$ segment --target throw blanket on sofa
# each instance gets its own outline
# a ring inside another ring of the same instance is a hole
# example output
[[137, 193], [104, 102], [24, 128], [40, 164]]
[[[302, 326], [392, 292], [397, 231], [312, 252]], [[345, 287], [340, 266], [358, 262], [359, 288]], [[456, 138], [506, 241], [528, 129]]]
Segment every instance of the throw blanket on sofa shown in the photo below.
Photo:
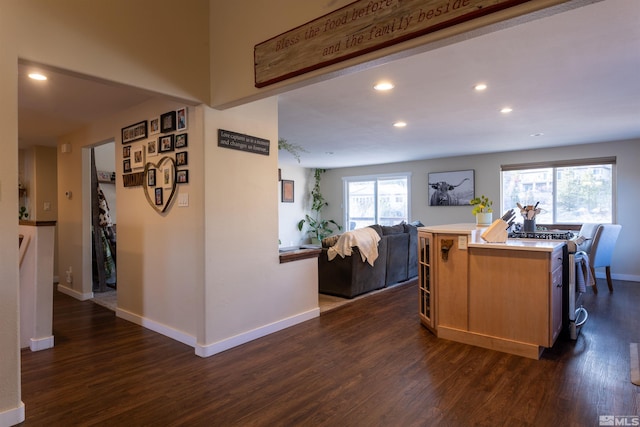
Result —
[[343, 258], [352, 254], [352, 247], [358, 246], [363, 262], [368, 262], [372, 267], [378, 256], [378, 243], [381, 239], [379, 235], [372, 227], [363, 228], [345, 232], [338, 239], [335, 245], [329, 248], [327, 252], [329, 261], [333, 260], [337, 254]]

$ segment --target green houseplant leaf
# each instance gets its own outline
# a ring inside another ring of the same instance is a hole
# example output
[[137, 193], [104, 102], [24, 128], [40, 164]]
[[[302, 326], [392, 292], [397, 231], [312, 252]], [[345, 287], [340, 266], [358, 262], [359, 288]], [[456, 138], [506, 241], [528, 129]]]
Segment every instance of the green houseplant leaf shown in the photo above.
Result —
[[471, 212], [475, 215], [479, 213], [493, 213], [492, 206], [493, 201], [489, 199], [484, 195], [482, 195], [471, 200], [470, 199], [470, 204], [474, 206]]
[[320, 186], [321, 174], [325, 172], [325, 169], [314, 169], [314, 186], [311, 192], [312, 199], [311, 214], [312, 215], [306, 214], [304, 219], [300, 220], [297, 225], [299, 231], [302, 231], [306, 224], [307, 228], [307, 232], [312, 238], [320, 241], [334, 233], [336, 231], [342, 230], [342, 228], [335, 220], [325, 220], [321, 218], [321, 210], [328, 205], [320, 190]]

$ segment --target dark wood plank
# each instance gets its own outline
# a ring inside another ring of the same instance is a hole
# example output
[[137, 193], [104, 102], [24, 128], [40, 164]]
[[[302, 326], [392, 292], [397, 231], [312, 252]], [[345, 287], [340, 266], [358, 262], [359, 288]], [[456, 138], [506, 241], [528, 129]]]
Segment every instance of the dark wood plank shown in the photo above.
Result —
[[350, 303], [312, 320], [206, 359], [196, 357], [192, 348], [115, 317], [111, 311], [90, 302], [80, 302], [60, 293], [55, 294], [54, 329], [56, 347], [40, 352], [22, 351], [22, 399], [26, 406], [26, 425], [41, 426], [95, 425], [338, 426], [507, 425], [598, 425], [599, 415], [631, 415], [640, 414], [640, 389], [629, 381], [629, 342], [640, 342], [640, 283], [616, 281], [614, 294], [588, 292], [584, 302], [591, 315], [577, 342], [560, 339], [552, 349], [546, 350], [539, 361], [438, 339], [418, 323], [417, 286], [415, 281]]

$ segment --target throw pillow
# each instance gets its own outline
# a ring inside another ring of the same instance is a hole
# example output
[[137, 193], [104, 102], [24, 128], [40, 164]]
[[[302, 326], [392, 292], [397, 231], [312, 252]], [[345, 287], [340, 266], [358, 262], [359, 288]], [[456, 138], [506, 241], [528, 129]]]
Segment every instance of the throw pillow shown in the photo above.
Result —
[[404, 222], [393, 226], [382, 226], [382, 231], [383, 235], [400, 234], [405, 233], [405, 226]]

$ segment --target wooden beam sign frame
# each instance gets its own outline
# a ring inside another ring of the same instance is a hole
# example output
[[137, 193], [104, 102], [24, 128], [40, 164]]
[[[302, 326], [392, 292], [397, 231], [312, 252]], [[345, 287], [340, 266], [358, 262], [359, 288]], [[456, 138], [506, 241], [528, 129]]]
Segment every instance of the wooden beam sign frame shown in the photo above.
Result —
[[433, 32], [500, 11], [533, 0], [359, 0], [337, 10], [259, 44], [254, 47], [255, 87], [262, 87], [317, 69]]

